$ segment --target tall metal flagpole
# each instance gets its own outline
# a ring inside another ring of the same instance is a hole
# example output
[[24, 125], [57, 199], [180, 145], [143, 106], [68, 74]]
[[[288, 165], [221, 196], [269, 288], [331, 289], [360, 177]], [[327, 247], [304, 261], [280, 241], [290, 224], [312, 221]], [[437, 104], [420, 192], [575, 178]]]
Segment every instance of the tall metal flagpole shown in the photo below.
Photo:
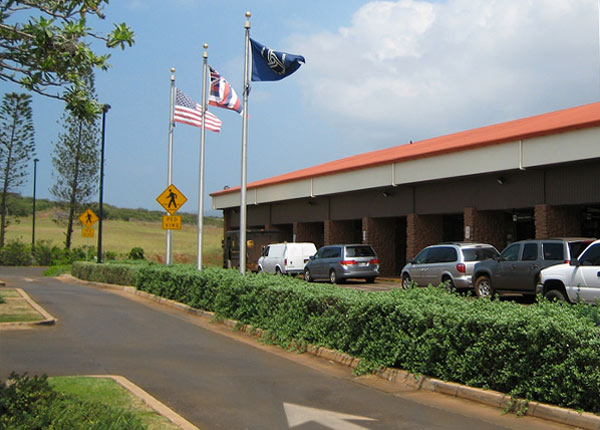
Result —
[[[168, 172], [167, 187], [172, 184], [173, 166], [173, 141], [174, 119], [175, 88], [175, 68], [171, 68], [172, 76], [171, 74], [170, 103], [169, 128], [168, 141]], [[172, 230], [168, 229], [166, 232], [166, 242], [165, 265], [171, 265], [172, 249]]]
[[248, 11], [245, 15], [247, 19], [245, 23], [245, 53], [244, 76], [243, 101], [243, 122], [242, 145], [241, 170], [240, 218], [239, 249], [239, 269], [241, 274], [245, 274], [247, 264], [246, 251], [247, 245], [246, 234], [247, 228], [246, 224], [247, 198], [246, 194], [247, 182], [247, 143], [248, 111], [249, 75], [249, 57], [250, 41], [249, 32], [251, 27], [250, 22], [251, 13]]
[[197, 267], [198, 270], [202, 270], [202, 258], [203, 236], [204, 182], [205, 132], [205, 124], [207, 107], [206, 98], [207, 66], [207, 59], [208, 55], [206, 49], [208, 49], [208, 44], [205, 43], [203, 46], [205, 50], [203, 53], [203, 70], [202, 93], [202, 115], [201, 138], [199, 169], [199, 188], [198, 211], [198, 232]]

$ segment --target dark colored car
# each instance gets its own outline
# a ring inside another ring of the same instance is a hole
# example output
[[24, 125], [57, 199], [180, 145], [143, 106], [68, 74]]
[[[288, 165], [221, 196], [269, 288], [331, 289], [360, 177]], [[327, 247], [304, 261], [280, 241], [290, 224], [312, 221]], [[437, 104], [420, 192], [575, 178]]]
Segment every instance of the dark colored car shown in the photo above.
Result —
[[347, 278], [363, 278], [367, 282], [372, 283], [379, 274], [379, 261], [375, 252], [370, 245], [358, 244], [345, 245], [344, 243], [339, 245], [329, 245], [321, 247], [314, 256], [311, 256], [304, 269], [304, 277], [306, 281], [311, 282], [317, 279], [328, 279], [332, 283], [344, 282]]
[[483, 298], [490, 298], [496, 293], [518, 293], [523, 295], [534, 296], [536, 292], [536, 286], [539, 280], [540, 272], [544, 268], [558, 264], [567, 263], [571, 260], [577, 258], [581, 253], [595, 239], [587, 238], [554, 238], [550, 239], [539, 239], [525, 240], [512, 243], [503, 250], [499, 257], [477, 263], [473, 271], [474, 289], [477, 296]]

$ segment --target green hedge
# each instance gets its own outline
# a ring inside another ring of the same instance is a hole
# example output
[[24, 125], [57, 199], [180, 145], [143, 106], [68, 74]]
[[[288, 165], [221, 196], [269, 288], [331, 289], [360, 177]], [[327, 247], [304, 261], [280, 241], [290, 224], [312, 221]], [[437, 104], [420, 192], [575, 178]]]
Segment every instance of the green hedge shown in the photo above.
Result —
[[73, 263], [71, 270], [72, 275], [78, 278], [96, 282], [100, 282], [121, 285], [132, 286], [136, 285], [136, 275], [139, 268], [143, 265], [151, 265], [151, 263], [141, 260], [138, 262], [109, 262], [102, 264], [78, 261]]
[[138, 289], [214, 312], [218, 315], [265, 330], [272, 341], [287, 346], [304, 343], [324, 346], [360, 357], [367, 368], [386, 366], [400, 368], [442, 379], [505, 392], [517, 397], [600, 413], [600, 329], [588, 315], [597, 316], [597, 312], [584, 312], [582, 307], [546, 302], [525, 306], [511, 302], [467, 299], [438, 288], [395, 290], [387, 292], [367, 292], [336, 287], [328, 284], [309, 284], [300, 279], [262, 274], [241, 276], [237, 271], [214, 268], [198, 271], [190, 266], [176, 266], [139, 265], [136, 280]]

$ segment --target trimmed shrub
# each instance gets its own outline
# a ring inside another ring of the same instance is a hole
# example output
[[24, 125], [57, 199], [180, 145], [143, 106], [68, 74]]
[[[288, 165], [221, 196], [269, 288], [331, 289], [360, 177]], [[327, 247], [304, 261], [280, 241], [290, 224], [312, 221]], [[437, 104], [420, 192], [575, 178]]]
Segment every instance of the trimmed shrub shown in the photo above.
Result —
[[97, 282], [132, 286], [136, 285], [136, 275], [140, 266], [139, 264], [133, 264], [126, 262], [117, 262], [111, 261], [104, 264], [99, 264], [92, 262], [77, 261], [73, 263], [71, 270], [72, 275], [81, 279]]
[[130, 250], [128, 257], [131, 260], [143, 260], [145, 259], [144, 254], [144, 250], [140, 247], [135, 247]]
[[190, 266], [139, 265], [135, 280], [138, 289], [196, 307], [215, 312], [220, 317], [230, 318], [266, 331], [267, 339], [285, 346], [308, 344], [325, 346], [361, 358], [363, 370], [387, 366], [402, 368], [415, 373], [503, 392], [519, 397], [597, 413], [600, 412], [600, 329], [596, 324], [597, 310], [580, 305], [572, 306], [544, 301], [530, 306], [509, 302], [468, 299], [435, 287], [373, 292], [344, 289], [326, 284], [310, 284], [295, 278], [262, 274], [241, 275], [235, 270], [210, 268], [199, 271]]

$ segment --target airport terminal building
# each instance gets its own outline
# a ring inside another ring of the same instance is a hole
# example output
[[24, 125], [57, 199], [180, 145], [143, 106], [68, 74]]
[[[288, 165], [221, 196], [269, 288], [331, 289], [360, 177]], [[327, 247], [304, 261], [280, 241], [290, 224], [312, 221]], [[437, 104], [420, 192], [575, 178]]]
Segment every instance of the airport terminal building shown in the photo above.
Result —
[[[281, 240], [314, 242], [316, 246], [338, 243], [369, 243], [375, 248], [381, 263], [381, 274], [389, 276], [398, 275], [404, 264], [425, 246], [443, 241], [466, 241], [490, 243], [502, 250], [507, 244], [520, 239], [566, 236], [600, 237], [600, 103], [594, 103], [348, 157], [251, 183], [247, 187], [247, 228], [278, 232]], [[212, 192], [213, 208], [223, 210], [226, 232], [239, 229], [240, 187]]]

